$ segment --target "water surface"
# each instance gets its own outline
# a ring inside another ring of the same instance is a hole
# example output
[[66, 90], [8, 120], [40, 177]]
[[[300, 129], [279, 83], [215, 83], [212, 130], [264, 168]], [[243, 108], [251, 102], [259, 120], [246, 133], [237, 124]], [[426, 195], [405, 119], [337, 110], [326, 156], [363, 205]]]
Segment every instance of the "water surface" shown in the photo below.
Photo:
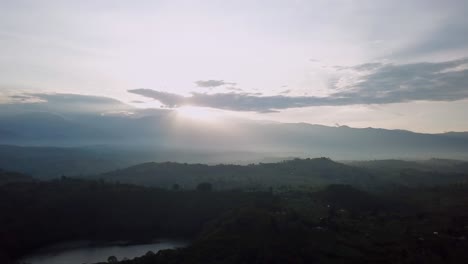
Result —
[[80, 264], [87, 263], [106, 262], [109, 256], [114, 256], [121, 260], [124, 258], [130, 259], [144, 255], [149, 251], [156, 252], [163, 249], [169, 249], [183, 247], [189, 244], [185, 241], [177, 240], [158, 240], [160, 241], [148, 244], [137, 244], [125, 245], [125, 243], [111, 243], [95, 245], [95, 244], [88, 242], [72, 242], [59, 244], [42, 250], [34, 254], [20, 260], [20, 263], [41, 264]]

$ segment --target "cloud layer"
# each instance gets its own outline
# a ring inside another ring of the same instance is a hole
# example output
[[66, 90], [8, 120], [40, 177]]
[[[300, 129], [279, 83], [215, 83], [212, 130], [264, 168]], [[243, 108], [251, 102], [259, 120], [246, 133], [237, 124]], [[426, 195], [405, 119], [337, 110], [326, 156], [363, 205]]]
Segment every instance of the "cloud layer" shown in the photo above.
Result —
[[[194, 93], [188, 97], [176, 94], [148, 89], [141, 89], [129, 90], [129, 92], [151, 98], [159, 101], [164, 105], [170, 107], [177, 107], [185, 105], [203, 106], [227, 110], [240, 111], [273, 112], [282, 109], [315, 106], [336, 106], [360, 104], [383, 104], [416, 101], [454, 101], [468, 98], [468, 58], [434, 63], [425, 62], [408, 64], [374, 63], [363, 64], [350, 67], [342, 67], [341, 70], [350, 70], [358, 73], [360, 77], [343, 87], [337, 92], [326, 97], [304, 96], [287, 96], [283, 95], [265, 96], [260, 96], [247, 93], [218, 93], [214, 94]], [[212, 80], [211, 85], [219, 84]]]

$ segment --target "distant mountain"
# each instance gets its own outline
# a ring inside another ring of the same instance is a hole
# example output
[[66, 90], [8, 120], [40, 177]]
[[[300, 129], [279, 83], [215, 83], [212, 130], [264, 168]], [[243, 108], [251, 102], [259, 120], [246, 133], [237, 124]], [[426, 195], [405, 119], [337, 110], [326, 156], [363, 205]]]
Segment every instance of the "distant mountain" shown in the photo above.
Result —
[[0, 117], [0, 121], [5, 132], [0, 131], [0, 138], [4, 141], [10, 140], [14, 141], [37, 142], [41, 142], [54, 141], [59, 142], [67, 140], [78, 141], [86, 140], [93, 141], [98, 139], [103, 140], [111, 135], [93, 127], [89, 124], [82, 123], [71, 119], [69, 119], [57, 114], [45, 112], [35, 112], [31, 113], [27, 113], [10, 116], [6, 116]]
[[269, 161], [276, 161], [285, 159], [269, 153], [265, 153], [225, 151], [221, 152], [190, 150], [176, 150], [157, 147], [153, 146], [147, 147], [142, 146], [110, 145], [100, 145], [73, 147], [22, 146], [6, 145], [0, 145], [0, 168], [32, 175], [36, 178], [41, 179], [48, 179], [57, 178], [63, 175], [68, 176], [79, 176], [92, 175], [115, 170], [142, 163], [154, 161], [163, 162], [173, 160], [183, 162], [217, 164], [222, 163], [247, 164], [252, 162]]
[[129, 158], [123, 158], [117, 154], [113, 155], [111, 151], [77, 148], [38, 147], [24, 147], [0, 145], [0, 168], [12, 171], [16, 171], [27, 174], [39, 179], [48, 179], [57, 178], [63, 175], [70, 176], [76, 176], [100, 173], [135, 164], [131, 162]]
[[448, 133], [443, 133], [444, 136], [455, 138], [459, 138], [463, 139], [468, 140], [468, 132], [446, 132]]
[[66, 118], [50, 113], [31, 113], [17, 116], [0, 117], [0, 143], [6, 144], [52, 146], [78, 146], [102, 144], [113, 145], [123, 145], [150, 148], [162, 147], [167, 149], [211, 151], [217, 152], [232, 151], [268, 152], [278, 156], [326, 156], [338, 159], [362, 159], [366, 160], [391, 158], [406, 159], [426, 159], [436, 157], [456, 159], [468, 159], [468, 140], [462, 137], [456, 137], [443, 134], [423, 134], [406, 131], [377, 129], [370, 128], [362, 129], [346, 127], [330, 127], [318, 125], [302, 124], [264, 123], [240, 121], [234, 124], [220, 123], [216, 127], [190, 122], [176, 122], [176, 118], [168, 113], [157, 116], [128, 117], [118, 116], [77, 116]]
[[237, 152], [270, 153], [263, 158], [288, 157], [317, 157], [324, 156], [341, 160], [406, 159], [427, 159], [434, 158], [457, 159], [468, 159], [468, 133], [456, 132], [437, 134], [426, 134], [400, 130], [391, 130], [371, 128], [353, 128], [345, 126], [333, 127], [300, 123], [280, 123], [228, 118], [211, 121], [191, 119], [180, 115], [175, 110], [159, 109], [138, 109], [109, 98], [89, 97], [78, 95], [42, 95], [41, 99], [48, 102], [36, 103], [6, 104], [0, 105], [0, 144], [30, 146], [57, 146], [76, 147], [94, 145], [124, 146], [136, 149], [140, 148], [151, 151], [162, 149], [174, 151], [208, 153]]

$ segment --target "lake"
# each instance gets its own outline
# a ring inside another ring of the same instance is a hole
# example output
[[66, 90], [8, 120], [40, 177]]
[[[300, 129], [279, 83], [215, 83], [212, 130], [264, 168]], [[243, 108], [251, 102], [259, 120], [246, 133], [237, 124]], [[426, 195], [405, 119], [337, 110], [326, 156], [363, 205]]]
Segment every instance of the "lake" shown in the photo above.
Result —
[[156, 253], [160, 250], [184, 247], [188, 245], [188, 241], [176, 240], [159, 240], [159, 241], [147, 244], [132, 244], [128, 245], [122, 242], [99, 244], [92, 243], [88, 241], [81, 241], [64, 243], [45, 248], [32, 255], [26, 257], [20, 260], [20, 263], [41, 264], [81, 264], [86, 263], [107, 262], [108, 256], [114, 256], [121, 260], [124, 258], [133, 259], [131, 258], [142, 256], [149, 251]]

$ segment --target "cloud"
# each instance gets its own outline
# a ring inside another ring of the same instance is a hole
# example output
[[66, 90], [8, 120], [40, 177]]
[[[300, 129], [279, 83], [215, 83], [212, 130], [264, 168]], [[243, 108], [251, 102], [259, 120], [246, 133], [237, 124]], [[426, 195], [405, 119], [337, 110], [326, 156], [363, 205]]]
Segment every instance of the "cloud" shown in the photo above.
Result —
[[227, 90], [238, 92], [242, 92], [244, 91], [240, 88], [235, 86], [229, 86], [231, 87], [226, 87]]
[[42, 99], [35, 96], [23, 94], [17, 94], [19, 95], [14, 95], [8, 96], [8, 98], [7, 102], [11, 104], [12, 103], [35, 103], [46, 102], [46, 101]]
[[185, 104], [187, 104], [187, 97], [171, 93], [159, 91], [148, 89], [136, 89], [132, 90], [128, 90], [128, 92], [140, 95], [146, 97], [154, 99], [159, 101], [166, 106], [172, 108], [181, 106]]
[[35, 97], [50, 103], [57, 104], [68, 104], [75, 105], [73, 104], [106, 105], [123, 104], [119, 101], [111, 98], [99, 96], [86, 95], [78, 94], [54, 93], [28, 93], [24, 96], [30, 96]]
[[61, 113], [80, 114], [98, 114], [115, 111], [129, 111], [133, 109], [132, 107], [112, 98], [97, 96], [75, 94], [53, 93], [23, 93], [9, 96], [10, 100], [7, 104], [0, 104], [0, 112], [17, 113], [28, 111], [35, 111]]
[[187, 97], [175, 94], [147, 89], [135, 89], [133, 90], [129, 90], [130, 93], [138, 94], [147, 97], [160, 101], [164, 105], [170, 107], [177, 107], [185, 105], [203, 106], [227, 110], [240, 111], [272, 112], [276, 112], [272, 108], [287, 108], [287, 104], [282, 104], [281, 99], [283, 96], [259, 97], [261, 96], [245, 93], [219, 93], [215, 94], [197, 93], [192, 93], [192, 96]]
[[418, 100], [435, 101], [454, 101], [468, 98], [468, 70], [462, 66], [468, 64], [468, 58], [449, 61], [431, 63], [427, 62], [407, 64], [374, 64], [365, 66], [359, 65], [353, 68], [359, 71], [370, 70], [370, 73], [357, 79], [354, 84], [349, 85], [344, 91], [331, 95], [334, 97], [354, 99], [355, 102], [360, 102], [366, 104], [381, 104], [414, 101]]
[[[373, 62], [375, 63], [366, 63], [357, 65], [350, 67], [345, 67], [344, 69], [351, 69], [357, 71], [368, 71], [375, 70], [383, 66], [383, 64], [378, 62]], [[342, 69], [344, 68], [340, 68]]]
[[234, 111], [252, 111], [264, 113], [271, 112], [276, 112], [280, 109], [295, 108], [311, 106], [338, 105], [343, 105], [352, 103], [347, 99], [319, 97], [303, 96], [286, 96], [282, 95], [268, 96], [263, 96], [255, 94], [245, 93], [219, 93], [215, 94], [197, 93], [192, 93], [192, 96], [183, 96], [170, 93], [162, 92], [149, 89], [137, 89], [133, 90], [129, 90], [129, 92], [158, 100], [163, 104], [169, 107], [177, 107], [185, 105], [201, 106]]
[[428, 101], [454, 101], [468, 98], [468, 68], [461, 66], [468, 65], [468, 57], [457, 60], [431, 63], [425, 62], [408, 64], [376, 63], [362, 64], [347, 68], [357, 71], [364, 71], [369, 73], [359, 75], [360, 77], [338, 91], [326, 97], [306, 96], [288, 96], [284, 95], [264, 96], [245, 93], [219, 93], [215, 94], [195, 93], [188, 97], [170, 93], [146, 89], [128, 90], [130, 92], [154, 99], [169, 107], [176, 107], [184, 105], [202, 106], [228, 110], [241, 111], [274, 112], [282, 109], [315, 106], [336, 106], [362, 104], [385, 104], [423, 100]]
[[227, 85], [235, 86], [237, 84], [233, 82], [226, 82], [223, 80], [200, 80], [195, 82], [195, 84], [199, 87], [207, 88], [211, 88], [220, 86]]

